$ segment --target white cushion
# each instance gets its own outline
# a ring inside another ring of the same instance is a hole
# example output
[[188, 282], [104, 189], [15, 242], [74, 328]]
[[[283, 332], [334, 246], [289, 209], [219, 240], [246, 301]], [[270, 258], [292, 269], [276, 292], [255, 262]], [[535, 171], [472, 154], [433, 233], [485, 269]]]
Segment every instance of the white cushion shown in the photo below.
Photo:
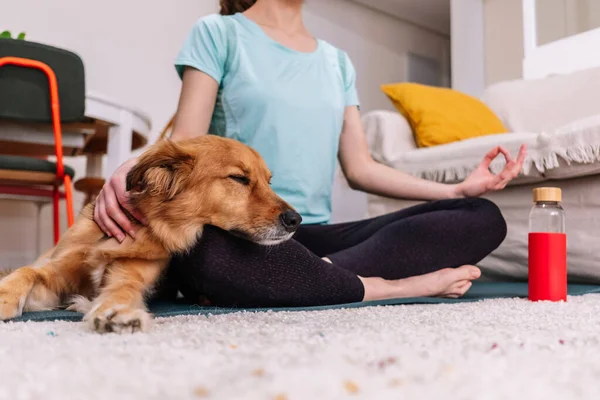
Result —
[[502, 82], [489, 86], [481, 99], [497, 114], [509, 131], [518, 132], [541, 132], [550, 131], [568, 123], [597, 113], [600, 102], [600, 67], [569, 74], [555, 75], [544, 79], [528, 80], [518, 80]]
[[[393, 111], [381, 110], [377, 110], [366, 113], [363, 117], [362, 121], [366, 136], [369, 149], [377, 161], [382, 161], [387, 158], [392, 157], [395, 153], [402, 152], [417, 148], [412, 129], [407, 120], [400, 113]], [[377, 158], [381, 155], [381, 159]]]

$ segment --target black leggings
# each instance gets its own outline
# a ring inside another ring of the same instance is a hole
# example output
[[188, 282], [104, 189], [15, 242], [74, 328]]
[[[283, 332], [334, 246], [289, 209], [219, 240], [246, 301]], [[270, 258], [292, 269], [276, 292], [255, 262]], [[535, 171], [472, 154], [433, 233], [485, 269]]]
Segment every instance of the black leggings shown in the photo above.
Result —
[[[215, 227], [207, 226], [200, 241], [189, 254], [175, 257], [169, 270], [187, 300], [195, 303], [203, 296], [216, 306], [258, 307], [303, 306], [327, 305], [362, 301], [364, 294], [364, 287], [358, 276], [397, 279], [433, 272], [439, 269], [477, 263], [498, 247], [506, 236], [506, 224], [497, 206], [485, 199], [469, 198], [425, 203], [390, 214], [362, 221], [328, 225], [302, 225], [292, 239], [276, 246], [264, 247], [233, 236]], [[320, 257], [328, 257], [333, 264], [323, 261]]]

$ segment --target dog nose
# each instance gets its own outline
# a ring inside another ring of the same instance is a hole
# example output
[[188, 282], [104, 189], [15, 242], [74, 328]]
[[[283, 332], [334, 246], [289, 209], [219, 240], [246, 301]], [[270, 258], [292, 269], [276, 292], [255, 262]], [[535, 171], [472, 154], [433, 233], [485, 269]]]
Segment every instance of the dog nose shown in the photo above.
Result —
[[280, 219], [286, 231], [291, 233], [295, 231], [298, 227], [302, 221], [302, 217], [297, 212], [290, 210], [280, 213]]

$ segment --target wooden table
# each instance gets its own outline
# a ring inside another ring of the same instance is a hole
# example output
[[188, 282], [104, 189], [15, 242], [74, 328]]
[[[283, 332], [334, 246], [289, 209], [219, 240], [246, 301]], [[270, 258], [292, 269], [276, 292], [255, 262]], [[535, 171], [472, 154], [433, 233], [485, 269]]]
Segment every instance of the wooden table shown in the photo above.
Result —
[[[133, 150], [143, 147], [147, 143], [151, 129], [151, 120], [149, 116], [142, 112], [96, 93], [88, 93], [86, 97], [85, 118], [82, 122], [62, 124], [64, 156], [87, 155], [86, 177], [102, 178], [106, 179], [125, 161], [130, 158]], [[0, 120], [0, 153], [39, 156], [54, 155], [54, 141], [53, 132], [50, 124], [21, 124]], [[106, 167], [102, 172], [102, 157], [107, 154]]]

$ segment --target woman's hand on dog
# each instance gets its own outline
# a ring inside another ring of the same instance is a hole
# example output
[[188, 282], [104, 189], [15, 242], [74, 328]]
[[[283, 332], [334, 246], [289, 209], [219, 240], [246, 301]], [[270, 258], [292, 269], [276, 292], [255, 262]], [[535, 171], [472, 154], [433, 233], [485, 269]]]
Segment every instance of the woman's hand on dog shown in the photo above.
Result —
[[137, 159], [131, 159], [121, 165], [115, 172], [107, 183], [106, 182], [96, 199], [94, 214], [94, 219], [104, 233], [110, 237], [114, 237], [121, 243], [125, 238], [125, 232], [134, 238], [137, 229], [135, 224], [131, 222], [122, 209], [126, 210], [139, 221], [147, 226], [146, 218], [136, 209], [131, 206], [129, 200], [129, 194], [126, 190], [126, 177], [129, 171], [136, 163]]

